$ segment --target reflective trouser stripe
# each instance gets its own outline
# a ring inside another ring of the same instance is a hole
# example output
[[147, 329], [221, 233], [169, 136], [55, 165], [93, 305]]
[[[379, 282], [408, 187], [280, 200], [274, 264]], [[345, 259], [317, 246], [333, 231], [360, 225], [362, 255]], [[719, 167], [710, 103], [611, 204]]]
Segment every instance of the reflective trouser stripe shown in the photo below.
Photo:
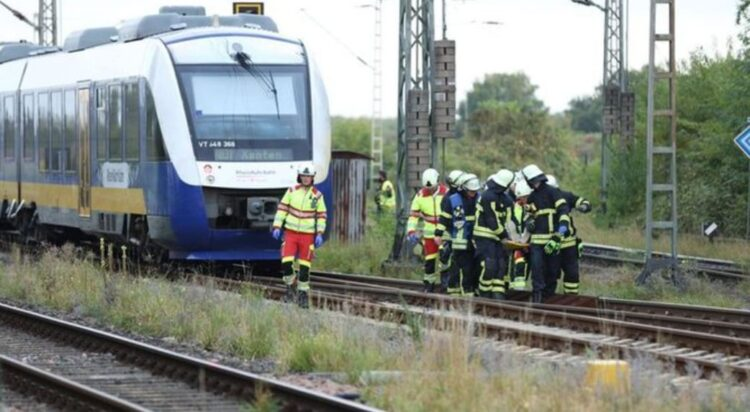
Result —
[[565, 295], [566, 294], [578, 294], [579, 290], [579, 283], [568, 282], [564, 282], [563, 285]]

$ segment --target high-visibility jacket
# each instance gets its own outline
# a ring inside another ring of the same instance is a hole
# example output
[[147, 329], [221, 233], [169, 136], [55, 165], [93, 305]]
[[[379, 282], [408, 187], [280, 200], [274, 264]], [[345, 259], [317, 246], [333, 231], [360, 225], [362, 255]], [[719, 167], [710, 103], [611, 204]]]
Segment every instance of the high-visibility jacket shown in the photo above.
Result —
[[522, 205], [517, 202], [516, 201], [507, 216], [505, 226], [507, 232], [510, 239], [517, 242], [528, 242], [530, 234], [527, 228], [527, 222], [530, 217]]
[[382, 184], [380, 188], [379, 195], [379, 201], [381, 206], [391, 209], [395, 207], [396, 201], [396, 196], [393, 184], [389, 180], [385, 180]]
[[507, 236], [505, 228], [506, 217], [512, 207], [512, 199], [504, 192], [504, 188], [499, 187], [494, 181], [487, 182], [487, 189], [481, 194], [477, 203], [476, 214], [476, 218], [474, 230], [474, 238], [482, 238], [495, 241], [499, 241]]
[[273, 225], [274, 228], [282, 228], [301, 233], [325, 233], [326, 225], [327, 212], [323, 194], [315, 188], [311, 186], [296, 185], [288, 189], [278, 206]]
[[550, 241], [556, 232], [559, 226], [565, 226], [570, 233], [570, 225], [569, 206], [560, 190], [544, 183], [535, 189], [528, 198], [527, 204], [527, 208], [534, 220], [531, 238], [531, 244], [543, 245]]
[[[449, 232], [453, 250], [466, 250], [472, 248], [471, 241], [475, 219], [476, 205], [478, 196], [470, 197], [464, 193], [456, 192], [449, 196], [444, 197], [441, 207], [441, 211], [438, 224], [435, 233], [435, 237], [442, 237], [444, 232]], [[446, 208], [446, 201], [449, 203]]]
[[417, 231], [417, 226], [420, 220], [424, 221], [423, 233], [423, 237], [429, 239], [434, 238], [435, 234], [435, 230], [438, 223], [439, 215], [441, 210], [440, 206], [443, 198], [448, 192], [447, 188], [441, 184], [434, 192], [424, 189], [419, 190], [412, 200], [410, 217], [407, 224], [407, 232], [410, 233]]

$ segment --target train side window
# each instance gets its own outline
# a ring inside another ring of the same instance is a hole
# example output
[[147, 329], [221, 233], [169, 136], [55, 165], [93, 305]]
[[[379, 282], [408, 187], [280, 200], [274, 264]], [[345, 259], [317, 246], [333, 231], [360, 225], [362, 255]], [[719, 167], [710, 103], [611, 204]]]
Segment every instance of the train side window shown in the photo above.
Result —
[[165, 148], [162, 134], [152, 94], [147, 85], [146, 90], [146, 141], [147, 159], [150, 161], [163, 161], [168, 159]]
[[108, 109], [109, 124], [108, 159], [121, 161], [123, 157], [122, 148], [122, 87], [119, 85], [113, 85], [109, 87], [109, 111]]
[[34, 96], [33, 94], [27, 94], [23, 96], [23, 120], [22, 124], [23, 128], [23, 158], [26, 160], [33, 160], [34, 152]]
[[97, 124], [97, 156], [100, 162], [106, 160], [107, 156], [107, 148], [106, 144], [108, 136], [107, 135], [107, 107], [106, 88], [102, 87], [98, 87], [96, 90]]
[[51, 145], [50, 154], [51, 152], [50, 170], [57, 171], [62, 171], [63, 143], [63, 110], [62, 91], [51, 92], [51, 108], [50, 112], [51, 116]]
[[135, 161], [139, 161], [139, 135], [140, 129], [139, 114], [139, 96], [137, 83], [130, 83], [125, 85], [125, 120], [124, 124], [125, 132], [125, 156], [126, 160]]
[[38, 93], [37, 116], [37, 130], [39, 171], [45, 171], [49, 170], [51, 165], [50, 144], [50, 118], [49, 93]]
[[76, 133], [76, 90], [66, 90], [64, 94], [64, 124], [65, 136], [64, 140], [65, 150], [65, 171], [76, 171], [78, 167], [78, 141]]
[[13, 96], [6, 96], [4, 100], [2, 113], [4, 138], [3, 145], [3, 154], [5, 159], [11, 160], [15, 158], [15, 140], [16, 136], [15, 129], [15, 100]]

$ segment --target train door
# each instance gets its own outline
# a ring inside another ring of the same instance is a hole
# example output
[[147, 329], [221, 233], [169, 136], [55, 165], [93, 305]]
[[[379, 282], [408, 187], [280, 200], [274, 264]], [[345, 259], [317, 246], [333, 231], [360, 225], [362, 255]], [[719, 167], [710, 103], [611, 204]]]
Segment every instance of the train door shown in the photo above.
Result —
[[87, 218], [91, 216], [91, 169], [90, 146], [90, 119], [89, 112], [90, 92], [88, 84], [79, 86], [78, 93], [78, 119], [79, 181], [79, 216]]

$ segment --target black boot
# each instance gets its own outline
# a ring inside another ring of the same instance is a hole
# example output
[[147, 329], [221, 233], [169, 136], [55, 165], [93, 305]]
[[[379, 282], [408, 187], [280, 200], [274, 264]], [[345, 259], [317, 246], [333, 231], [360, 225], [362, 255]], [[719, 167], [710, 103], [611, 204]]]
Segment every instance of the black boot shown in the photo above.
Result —
[[425, 281], [423, 290], [426, 293], [433, 293], [435, 290], [435, 284], [431, 283]]
[[533, 292], [532, 293], [532, 303], [541, 303], [542, 301], [542, 292], [540, 291], [535, 291]]
[[496, 300], [502, 301], [506, 300], [506, 297], [504, 293], [500, 292], [493, 292], [491, 298], [491, 299]]
[[298, 295], [298, 303], [299, 307], [305, 309], [309, 308], [309, 304], [308, 293], [305, 291], [300, 291]]
[[486, 291], [479, 291], [478, 293], [478, 297], [482, 298], [491, 299], [492, 297], [492, 292]]
[[292, 285], [287, 285], [286, 293], [285, 294], [282, 300], [283, 302], [288, 303], [293, 303], [296, 301], [297, 295], [296, 288]]

